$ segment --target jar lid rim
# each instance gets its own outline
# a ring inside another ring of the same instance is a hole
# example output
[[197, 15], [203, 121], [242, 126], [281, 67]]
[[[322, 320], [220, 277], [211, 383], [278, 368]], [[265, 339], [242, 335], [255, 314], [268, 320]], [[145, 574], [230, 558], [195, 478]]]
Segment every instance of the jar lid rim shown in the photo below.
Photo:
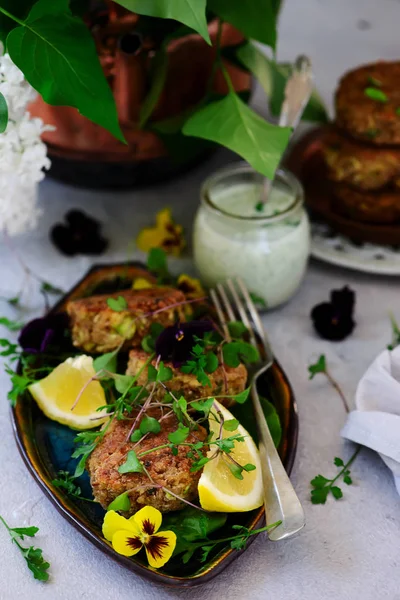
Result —
[[245, 162], [240, 161], [229, 165], [216, 171], [203, 182], [201, 189], [201, 201], [216, 214], [236, 220], [251, 223], [271, 223], [278, 222], [286, 218], [296, 211], [304, 202], [304, 196], [302, 187], [295, 175], [285, 168], [280, 168], [276, 170], [275, 178], [279, 179], [294, 189], [294, 196], [293, 200], [288, 207], [278, 214], [246, 216], [232, 213], [225, 209], [215, 204], [210, 195], [210, 190], [211, 186], [227, 176], [242, 173], [251, 173], [263, 178], [263, 176], [256, 171], [249, 165]]

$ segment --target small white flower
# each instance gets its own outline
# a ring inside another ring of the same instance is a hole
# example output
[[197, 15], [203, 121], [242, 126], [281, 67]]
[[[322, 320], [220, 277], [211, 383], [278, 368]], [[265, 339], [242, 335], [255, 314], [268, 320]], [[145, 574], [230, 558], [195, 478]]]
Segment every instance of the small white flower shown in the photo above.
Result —
[[37, 208], [37, 183], [44, 178], [44, 170], [50, 169], [50, 161], [47, 156], [47, 149], [40, 136], [45, 131], [54, 130], [52, 126], [44, 125], [42, 120], [38, 118], [31, 118], [27, 108], [28, 104], [36, 97], [36, 93], [33, 89], [25, 80], [23, 74], [12, 61], [7, 53], [0, 57], [0, 91], [6, 99], [9, 116], [9, 121], [5, 132], [0, 137], [0, 231], [6, 230], [9, 235], [16, 235], [35, 228], [41, 211]]

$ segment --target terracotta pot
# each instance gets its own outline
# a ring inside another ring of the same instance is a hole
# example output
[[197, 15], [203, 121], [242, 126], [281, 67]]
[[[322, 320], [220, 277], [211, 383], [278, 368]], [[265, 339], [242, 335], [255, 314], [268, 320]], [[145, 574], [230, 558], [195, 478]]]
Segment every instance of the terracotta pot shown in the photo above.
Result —
[[[53, 132], [46, 132], [43, 137], [48, 146], [49, 154], [53, 164], [50, 175], [75, 184], [93, 187], [123, 187], [162, 180], [190, 166], [209, 150], [209, 145], [203, 141], [197, 140], [183, 162], [176, 163], [169, 155], [163, 140], [150, 130], [139, 129], [138, 125], [140, 109], [148, 91], [155, 50], [159, 42], [155, 37], [140, 34], [138, 24], [141, 18], [111, 3], [110, 9], [87, 22], [94, 36], [102, 66], [115, 96], [122, 130], [128, 142], [127, 146], [119, 142], [106, 131], [80, 115], [76, 109], [68, 107], [50, 106], [39, 97], [30, 107], [31, 113], [58, 128]], [[205, 95], [209, 83], [216, 51], [214, 46], [208, 46], [199, 35], [194, 34], [172, 41], [168, 47], [168, 68], [166, 82], [158, 104], [151, 118], [152, 123], [179, 115], [199, 102]], [[251, 83], [249, 74], [230, 64], [226, 64], [236, 91], [249, 91]], [[234, 46], [243, 41], [243, 36], [229, 25], [224, 23], [221, 41], [222, 46]], [[227, 87], [221, 73], [217, 72], [214, 81], [214, 92], [227, 93]], [[211, 39], [215, 42], [217, 31], [217, 22], [212, 22], [209, 27]]]

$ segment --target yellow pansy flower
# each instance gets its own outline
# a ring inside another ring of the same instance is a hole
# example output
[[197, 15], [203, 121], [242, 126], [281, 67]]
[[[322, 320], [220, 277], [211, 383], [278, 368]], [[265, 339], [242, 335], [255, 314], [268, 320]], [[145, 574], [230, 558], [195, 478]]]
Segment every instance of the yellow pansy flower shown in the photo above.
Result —
[[187, 298], [191, 299], [198, 298], [206, 296], [206, 292], [205, 292], [199, 279], [193, 278], [185, 274], [181, 274], [177, 281], [177, 288], [185, 294]]
[[172, 555], [176, 545], [176, 536], [174, 532], [170, 531], [164, 531], [158, 532], [162, 522], [162, 515], [160, 511], [151, 506], [147, 506], [141, 509], [128, 519], [124, 518], [116, 512], [111, 510], [106, 513], [103, 524], [103, 534], [106, 539], [111, 542], [115, 551], [122, 555], [129, 557], [135, 555], [144, 547], [146, 552], [149, 565], [154, 568], [159, 568], [165, 565]]
[[143, 277], [138, 277], [133, 281], [132, 288], [134, 290], [138, 290], [150, 288], [154, 287], [155, 284], [154, 284], [145, 278]]
[[139, 234], [137, 238], [137, 245], [140, 250], [147, 252], [153, 248], [162, 248], [168, 254], [179, 256], [186, 244], [183, 235], [183, 227], [173, 221], [171, 211], [168, 207], [158, 212], [156, 216], [156, 223], [155, 227], [144, 228]]

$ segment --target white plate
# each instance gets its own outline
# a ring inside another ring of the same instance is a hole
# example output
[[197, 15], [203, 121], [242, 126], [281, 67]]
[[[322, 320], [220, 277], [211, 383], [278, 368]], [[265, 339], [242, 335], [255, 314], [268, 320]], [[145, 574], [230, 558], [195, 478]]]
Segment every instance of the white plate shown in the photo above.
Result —
[[360, 271], [377, 274], [395, 276], [400, 276], [400, 247], [390, 247], [380, 246], [368, 243], [357, 245], [347, 238], [332, 231], [332, 229], [327, 225], [319, 223], [311, 223], [312, 236], [311, 255], [319, 260], [340, 266]]

